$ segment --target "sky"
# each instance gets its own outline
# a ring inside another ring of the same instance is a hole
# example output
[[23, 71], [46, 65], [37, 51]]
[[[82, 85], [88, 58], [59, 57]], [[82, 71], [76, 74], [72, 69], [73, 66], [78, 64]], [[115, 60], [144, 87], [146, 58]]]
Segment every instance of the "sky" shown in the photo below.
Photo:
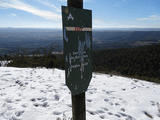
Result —
[[[93, 28], [160, 28], [160, 0], [84, 0], [84, 9], [88, 9], [92, 10], [93, 18]], [[67, 0], [0, 0], [0, 28], [6, 27], [31, 28], [61, 28], [62, 26], [61, 13], [61, 6], [63, 5], [67, 6]]]

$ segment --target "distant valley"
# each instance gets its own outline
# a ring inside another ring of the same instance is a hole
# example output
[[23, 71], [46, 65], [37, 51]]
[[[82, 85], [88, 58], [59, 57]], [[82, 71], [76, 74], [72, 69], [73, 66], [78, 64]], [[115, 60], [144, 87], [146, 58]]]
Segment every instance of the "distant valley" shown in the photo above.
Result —
[[[18, 52], [24, 52], [28, 54], [39, 49], [48, 49], [52, 48], [54, 52], [55, 51], [61, 51], [63, 50], [63, 46], [62, 31], [57, 29], [36, 29], [8, 28], [1, 28], [0, 31], [0, 55], [9, 54], [14, 54]], [[93, 33], [93, 49], [96, 50], [122, 48], [126, 48], [140, 46], [155, 44], [156, 44], [160, 43], [160, 30], [148, 29], [149, 30], [143, 29], [135, 29], [131, 30], [125, 29], [120, 29], [116, 30], [94, 30]]]

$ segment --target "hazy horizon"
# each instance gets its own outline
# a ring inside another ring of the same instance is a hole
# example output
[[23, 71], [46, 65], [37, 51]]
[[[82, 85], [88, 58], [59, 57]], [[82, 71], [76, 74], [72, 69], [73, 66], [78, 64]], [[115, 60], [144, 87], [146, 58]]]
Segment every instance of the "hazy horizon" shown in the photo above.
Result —
[[[124, 31], [122, 30], [129, 31], [160, 31], [160, 28], [93, 28], [93, 30], [111, 30], [115, 31], [117, 30], [121, 30]], [[38, 27], [40, 28], [36, 27], [38, 28], [30, 27], [0, 27], [0, 29], [35, 29], [39, 30], [37, 29], [46, 30], [44, 29], [53, 30], [58, 30], [59, 31], [60, 30], [61, 32], [62, 28], [46, 28], [48, 27], [44, 28], [42, 28]]]

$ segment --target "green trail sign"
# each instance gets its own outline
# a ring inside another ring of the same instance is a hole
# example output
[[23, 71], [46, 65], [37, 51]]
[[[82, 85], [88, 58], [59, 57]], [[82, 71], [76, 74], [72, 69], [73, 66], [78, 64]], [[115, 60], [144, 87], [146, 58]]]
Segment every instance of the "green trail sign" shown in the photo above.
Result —
[[69, 88], [74, 96], [75, 95], [82, 93], [86, 91], [89, 85], [90, 81], [92, 77], [92, 61], [91, 57], [92, 47], [92, 11], [90, 10], [80, 9], [69, 7], [62, 6], [62, 10], [63, 30], [63, 36], [64, 48], [65, 68], [65, 72], [66, 84]]

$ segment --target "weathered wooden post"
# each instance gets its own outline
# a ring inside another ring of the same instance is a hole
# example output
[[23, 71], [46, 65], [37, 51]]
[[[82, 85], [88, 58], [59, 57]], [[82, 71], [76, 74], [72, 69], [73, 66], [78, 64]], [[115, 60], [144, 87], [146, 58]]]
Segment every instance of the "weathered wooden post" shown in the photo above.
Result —
[[[85, 92], [82, 93], [77, 95], [72, 95], [72, 108], [73, 120], [86, 120], [86, 112], [85, 97]], [[67, 1], [68, 7], [72, 7], [79, 8], [83, 9], [83, 0], [69, 0]]]
[[71, 90], [72, 98], [72, 106], [73, 120], [86, 120], [86, 113], [85, 96], [85, 92], [87, 89], [89, 85], [90, 81], [92, 77], [92, 62], [91, 58], [92, 46], [92, 12], [89, 10], [84, 10], [83, 7], [83, 0], [67, 0], [68, 7], [62, 6], [62, 11], [63, 31], [64, 52], [65, 63], [66, 83], [70, 90]]

